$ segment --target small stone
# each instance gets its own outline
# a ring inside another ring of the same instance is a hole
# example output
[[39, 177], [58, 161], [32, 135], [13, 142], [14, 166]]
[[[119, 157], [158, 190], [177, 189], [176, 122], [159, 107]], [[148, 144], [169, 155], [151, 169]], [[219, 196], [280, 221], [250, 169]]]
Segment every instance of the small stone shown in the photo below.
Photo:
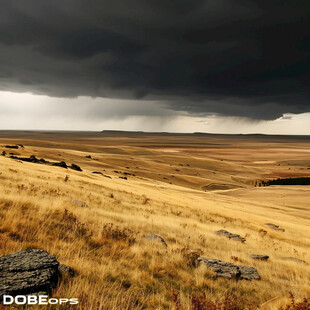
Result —
[[89, 207], [87, 203], [83, 201], [77, 200], [71, 200], [71, 202], [81, 207]]
[[145, 240], [146, 239], [153, 241], [160, 242], [167, 247], [167, 245], [164, 239], [164, 238], [161, 237], [161, 236], [154, 234], [148, 234], [145, 236]]
[[228, 238], [233, 240], [242, 242], [242, 243], [246, 241], [246, 239], [237, 234], [233, 234], [225, 230], [222, 229], [218, 231], [214, 234], [221, 236], [224, 236]]
[[282, 231], [285, 232], [285, 229], [280, 227], [281, 226], [271, 223], [265, 223], [266, 226], [268, 226], [273, 229], [278, 231]]

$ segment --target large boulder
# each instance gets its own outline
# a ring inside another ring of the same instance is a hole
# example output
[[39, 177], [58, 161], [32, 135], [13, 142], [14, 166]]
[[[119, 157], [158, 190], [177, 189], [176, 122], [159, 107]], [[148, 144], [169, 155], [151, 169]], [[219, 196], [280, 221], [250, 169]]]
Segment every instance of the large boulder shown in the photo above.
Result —
[[50, 293], [53, 287], [57, 286], [58, 278], [58, 269], [59, 263], [55, 257], [43, 250], [35, 249], [28, 249], [1, 256], [0, 259], [0, 302], [3, 298], [3, 295], [9, 295], [13, 296], [30, 294], [34, 293], [43, 292]]
[[226, 237], [233, 240], [242, 242], [242, 243], [246, 241], [246, 239], [245, 238], [240, 236], [241, 235], [231, 233], [225, 230], [222, 229], [218, 231], [215, 234], [217, 235]]
[[230, 279], [241, 280], [245, 279], [246, 280], [260, 280], [260, 277], [257, 271], [254, 267], [246, 266], [240, 266], [236, 265], [216, 259], [210, 259], [203, 257], [199, 257], [198, 260], [199, 263], [205, 265], [210, 268], [210, 269], [216, 273], [216, 277], [220, 277]]

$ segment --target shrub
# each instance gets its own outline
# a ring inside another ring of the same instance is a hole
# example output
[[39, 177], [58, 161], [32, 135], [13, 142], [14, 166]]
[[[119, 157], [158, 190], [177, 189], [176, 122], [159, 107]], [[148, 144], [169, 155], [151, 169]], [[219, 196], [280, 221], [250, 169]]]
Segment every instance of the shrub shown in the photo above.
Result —
[[76, 216], [71, 212], [66, 209], [65, 209], [62, 217], [60, 222], [61, 232], [60, 239], [68, 240], [67, 239], [72, 232], [74, 236], [78, 238], [85, 237], [89, 237], [89, 233], [88, 232], [85, 224], [80, 222]]
[[298, 302], [298, 304], [295, 300], [295, 296], [290, 291], [290, 303], [283, 308], [282, 306], [280, 309], [281, 310], [310, 310], [310, 298], [304, 298], [302, 302]]
[[105, 223], [103, 227], [101, 235], [104, 239], [111, 239], [115, 240], [128, 242], [129, 246], [136, 242], [135, 241], [135, 232], [132, 230], [128, 228], [121, 228], [118, 226], [116, 226], [112, 223]]

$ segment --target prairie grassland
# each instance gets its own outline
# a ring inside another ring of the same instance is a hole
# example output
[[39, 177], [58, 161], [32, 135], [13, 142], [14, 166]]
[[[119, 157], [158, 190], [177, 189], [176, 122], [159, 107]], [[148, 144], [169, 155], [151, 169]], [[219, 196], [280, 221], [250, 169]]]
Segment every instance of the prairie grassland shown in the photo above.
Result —
[[[71, 266], [78, 274], [72, 278], [64, 277], [54, 293], [55, 297], [79, 298], [79, 309], [192, 309], [191, 296], [206, 296], [207, 300], [218, 301], [230, 295], [239, 309], [253, 309], [276, 297], [260, 309], [277, 309], [287, 302], [290, 290], [299, 299], [310, 296], [310, 265], [280, 259], [284, 257], [295, 257], [310, 263], [310, 190], [305, 186], [292, 186], [253, 187], [255, 180], [269, 177], [306, 175], [310, 163], [308, 148], [310, 143], [276, 142], [234, 140], [230, 145], [226, 137], [209, 138], [220, 146], [208, 145], [209, 139], [198, 137], [193, 147], [191, 138], [185, 137], [172, 139], [157, 137], [148, 140], [149, 146], [142, 137], [108, 138], [89, 137], [79, 138], [77, 133], [71, 140], [55, 135], [49, 138], [27, 137], [20, 139], [12, 137], [0, 140], [1, 145], [21, 143], [26, 146], [12, 152], [19, 156], [28, 156], [32, 154], [50, 160], [65, 160], [68, 164], [73, 162], [83, 167], [83, 172], [13, 160], [5, 156], [0, 156], [0, 255], [26, 248], [41, 248], [56, 256], [60, 263]], [[260, 281], [232, 281], [217, 278], [207, 269], [197, 267], [195, 261], [198, 255], [243, 265], [256, 267], [261, 277]], [[244, 244], [214, 235], [220, 228], [247, 237]], [[143, 239], [148, 232], [158, 234], [166, 240], [168, 247]], [[250, 259], [249, 254], [265, 254], [271, 256], [267, 263]], [[285, 228], [285, 232], [275, 231], [265, 226], [268, 221]], [[85, 201], [88, 206], [83, 208], [73, 200]], [[126, 180], [118, 178], [128, 172]], [[104, 175], [91, 174], [100, 170]], [[86, 158], [90, 153], [92, 158]]]

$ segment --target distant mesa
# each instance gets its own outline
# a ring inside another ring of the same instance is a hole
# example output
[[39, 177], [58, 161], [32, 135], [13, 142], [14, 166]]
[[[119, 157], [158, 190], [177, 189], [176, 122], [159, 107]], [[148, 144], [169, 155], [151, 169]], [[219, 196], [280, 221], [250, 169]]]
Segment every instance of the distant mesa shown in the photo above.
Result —
[[241, 235], [231, 233], [225, 230], [222, 229], [214, 233], [217, 235], [227, 237], [229, 239], [230, 239], [244, 243], [246, 240], [245, 238], [240, 236]]
[[240, 266], [236, 265], [216, 259], [209, 259], [204, 257], [200, 257], [199, 256], [198, 261], [200, 265], [204, 265], [208, 267], [214, 272], [216, 273], [216, 278], [220, 278], [219, 277], [238, 281], [239, 280], [259, 280], [261, 279], [259, 274], [256, 268], [248, 266]]

